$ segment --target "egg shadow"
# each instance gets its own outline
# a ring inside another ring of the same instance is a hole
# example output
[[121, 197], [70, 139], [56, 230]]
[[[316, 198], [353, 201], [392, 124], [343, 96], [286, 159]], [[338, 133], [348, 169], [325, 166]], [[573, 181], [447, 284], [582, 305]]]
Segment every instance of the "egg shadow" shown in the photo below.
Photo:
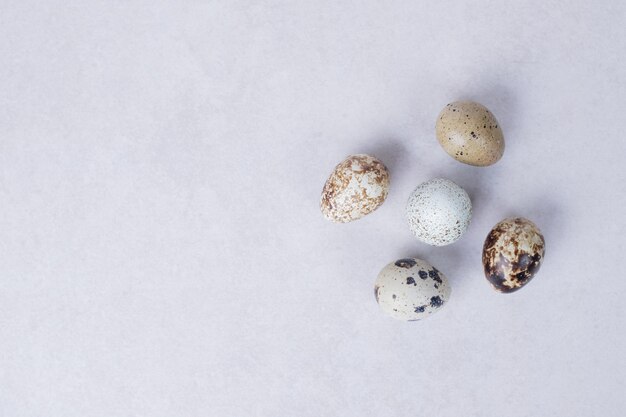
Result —
[[409, 162], [409, 156], [407, 152], [407, 149], [403, 141], [393, 136], [388, 135], [380, 137], [377, 139], [369, 141], [367, 145], [363, 147], [364, 152], [377, 158], [382, 161], [389, 171], [391, 177], [393, 182], [400, 176], [402, 172], [407, 172], [407, 170], [403, 169]]
[[509, 209], [502, 218], [521, 217], [526, 218], [536, 224], [544, 237], [546, 244], [546, 252], [551, 251], [551, 247], [559, 247], [558, 242], [567, 237], [565, 231], [567, 226], [562, 206], [556, 201], [546, 196], [529, 204], [521, 213], [519, 209]]
[[488, 188], [486, 179], [489, 174], [489, 167], [479, 167], [471, 166], [466, 164], [458, 163], [452, 169], [447, 171], [439, 170], [435, 171], [436, 177], [447, 178], [463, 188], [468, 194], [472, 203], [472, 215], [473, 219], [478, 214], [484, 212], [489, 205], [493, 194]]
[[478, 102], [486, 106], [495, 115], [498, 120], [505, 127], [513, 124], [514, 120], [520, 118], [519, 113], [520, 109], [518, 100], [512, 89], [501, 81], [507, 74], [500, 75], [493, 73], [486, 74], [478, 74], [472, 77], [470, 83], [465, 80], [460, 80], [459, 85], [449, 89], [449, 93], [454, 95], [450, 101], [461, 101], [465, 100]]
[[442, 272], [448, 280], [454, 292], [463, 292], [466, 286], [469, 281], [469, 277], [465, 277], [463, 271], [467, 269], [463, 262], [463, 249], [458, 242], [442, 247], [432, 246], [416, 240], [413, 243], [405, 245], [403, 250], [399, 252], [405, 257], [411, 257], [421, 259], [427, 262]]

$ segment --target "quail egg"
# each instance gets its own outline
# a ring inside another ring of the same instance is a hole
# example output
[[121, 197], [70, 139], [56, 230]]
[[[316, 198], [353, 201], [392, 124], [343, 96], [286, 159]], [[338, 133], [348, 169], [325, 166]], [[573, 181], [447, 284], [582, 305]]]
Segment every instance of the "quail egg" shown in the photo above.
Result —
[[436, 246], [443, 246], [453, 243], [461, 237], [468, 227], [471, 219], [472, 211], [471, 201], [466, 191], [452, 181], [440, 177], [423, 183], [416, 188], [409, 198], [405, 212], [409, 228], [418, 239], [428, 244]]
[[376, 300], [384, 313], [396, 319], [410, 321], [423, 319], [440, 310], [449, 301], [451, 290], [447, 279], [440, 271], [423, 260], [415, 258], [404, 258], [390, 263], [381, 270], [376, 280], [374, 289]]
[[545, 252], [545, 240], [538, 227], [532, 221], [519, 217], [506, 219], [495, 225], [486, 238], [483, 248], [482, 259], [485, 275], [488, 280], [495, 290], [504, 293], [510, 293], [516, 291], [528, 283], [537, 273], [543, 260]]
[[436, 136], [441, 146], [450, 156], [463, 163], [476, 166], [488, 166], [494, 164], [502, 157], [505, 146], [503, 134], [500, 126], [494, 115], [484, 106], [478, 103], [469, 101], [459, 101], [448, 104], [439, 114], [436, 124]]
[[322, 213], [326, 219], [338, 223], [344, 223], [356, 220], [374, 211], [385, 201], [389, 189], [390, 179], [388, 171], [384, 164], [375, 157], [364, 154], [356, 154], [348, 157], [336, 166], [323, 187], [320, 206]]

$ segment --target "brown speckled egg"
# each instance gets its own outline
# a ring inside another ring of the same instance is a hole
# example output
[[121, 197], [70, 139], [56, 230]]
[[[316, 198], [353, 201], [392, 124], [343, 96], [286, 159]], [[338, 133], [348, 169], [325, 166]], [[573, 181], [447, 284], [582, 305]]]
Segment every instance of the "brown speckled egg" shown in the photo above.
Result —
[[448, 104], [439, 114], [436, 124], [436, 136], [441, 146], [450, 156], [463, 163], [476, 166], [488, 166], [494, 164], [502, 157], [505, 147], [503, 134], [499, 124], [494, 115], [485, 107], [479, 103], [467, 101], [459, 101]]
[[538, 271], [544, 258], [545, 246], [544, 238], [537, 226], [526, 218], [510, 218], [500, 222], [491, 230], [486, 239], [483, 248], [482, 260], [486, 277], [495, 290], [504, 293], [510, 293], [516, 291], [528, 283]]
[[320, 207], [325, 218], [336, 223], [344, 223], [359, 219], [375, 210], [383, 203], [387, 196], [389, 187], [389, 172], [383, 163], [374, 157], [364, 154], [356, 154], [348, 157], [337, 165], [325, 184], [322, 193]]

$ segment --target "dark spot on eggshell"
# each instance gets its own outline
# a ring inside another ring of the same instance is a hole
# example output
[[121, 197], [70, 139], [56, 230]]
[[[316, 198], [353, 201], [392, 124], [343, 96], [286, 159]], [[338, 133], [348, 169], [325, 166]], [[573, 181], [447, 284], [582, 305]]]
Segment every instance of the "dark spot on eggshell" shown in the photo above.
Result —
[[420, 270], [419, 272], [418, 270], [418, 274], [421, 279], [424, 280], [427, 278], [428, 278], [428, 273], [425, 271], [424, 270]]
[[374, 294], [377, 302], [379, 302], [379, 289], [380, 287], [376, 285], [374, 288]]
[[523, 271], [516, 274], [515, 273], [515, 277], [518, 283], [522, 284], [522, 285], [526, 283], [531, 277], [530, 273], [527, 271]]
[[485, 247], [491, 247], [495, 246], [499, 236], [499, 231], [497, 231], [495, 227], [488, 235], [485, 241], [484, 246]]
[[[528, 270], [533, 274], [535, 274], [540, 269], [542, 257], [543, 256], [538, 253], [532, 256], [532, 261], [528, 267]], [[544, 252], [545, 254], [545, 250], [544, 248]]]
[[505, 279], [504, 274], [503, 272], [498, 270], [497, 268], [493, 269], [489, 269], [485, 265], [485, 274], [488, 280], [494, 287], [496, 289], [503, 287]]
[[413, 284], [414, 286], [417, 285], [413, 277], [408, 277], [406, 280], [406, 282], [408, 285]]
[[443, 301], [439, 296], [435, 296], [430, 298], [430, 306], [436, 308], [438, 308], [442, 306], [443, 305]]
[[514, 253], [518, 254], [519, 252], [518, 258], [517, 256], [518, 261], [511, 263], [513, 267], [520, 270], [524, 270], [528, 268], [532, 262], [532, 259], [530, 255], [524, 252], [520, 254], [518, 248], [516, 248]]
[[439, 275], [439, 271], [437, 269], [433, 267], [433, 270], [429, 271], [428, 274], [433, 280], [439, 283], [441, 283], [443, 282]]
[[399, 267], [408, 269], [416, 265], [416, 261], [413, 259], [409, 258], [406, 258], [398, 260], [395, 263], [395, 265]]
[[422, 306], [415, 307], [415, 308], [414, 312], [417, 313], [422, 313], [424, 312], [426, 307], [427, 307], [426, 305], [422, 305]]

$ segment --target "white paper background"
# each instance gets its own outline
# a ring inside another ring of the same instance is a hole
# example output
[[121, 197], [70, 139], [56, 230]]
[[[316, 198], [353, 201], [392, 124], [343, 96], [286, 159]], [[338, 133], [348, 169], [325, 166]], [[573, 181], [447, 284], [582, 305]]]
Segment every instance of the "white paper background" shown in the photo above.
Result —
[[[626, 4], [621, 1], [436, 1], [88, 2], [0, 2], [0, 416], [559, 416], [624, 416], [626, 407], [624, 235], [626, 128]], [[452, 300], [443, 311], [423, 322], [401, 323], [382, 316], [373, 298], [373, 281], [384, 264], [406, 255], [426, 258], [448, 276], [453, 286]], [[548, 254], [539, 275], [523, 291], [507, 296], [492, 291], [482, 275], [480, 259], [483, 240], [494, 223], [513, 214], [533, 219], [545, 233]], [[377, 154], [392, 171], [392, 187], [387, 202], [371, 216], [345, 226], [325, 222], [317, 208], [322, 185], [335, 165], [349, 153]], [[448, 177], [466, 188], [474, 201], [474, 219], [464, 239], [445, 248], [432, 248], [413, 240], [403, 218], [404, 203], [416, 184], [437, 176]], [[438, 148], [433, 125], [442, 106], [455, 99], [474, 99], [492, 108], [504, 130], [508, 148], [499, 164], [483, 169], [460, 165]]]

